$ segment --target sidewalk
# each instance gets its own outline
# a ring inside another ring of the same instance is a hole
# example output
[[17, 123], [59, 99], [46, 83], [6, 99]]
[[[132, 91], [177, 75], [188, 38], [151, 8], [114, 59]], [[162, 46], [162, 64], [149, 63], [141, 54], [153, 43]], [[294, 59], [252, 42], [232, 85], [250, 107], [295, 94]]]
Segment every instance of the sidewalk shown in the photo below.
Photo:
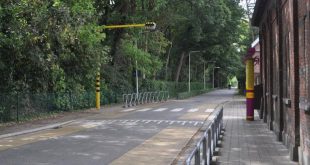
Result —
[[220, 149], [219, 158], [216, 164], [249, 165], [297, 165], [298, 163], [289, 160], [289, 154], [287, 148], [280, 142], [276, 141], [275, 135], [269, 130], [267, 128], [266, 124], [259, 120], [258, 114], [259, 113], [255, 112], [255, 121], [246, 121], [246, 112], [245, 99], [234, 99], [234, 101], [229, 103], [225, 105], [224, 110], [224, 126], [225, 132], [223, 137], [222, 146]]

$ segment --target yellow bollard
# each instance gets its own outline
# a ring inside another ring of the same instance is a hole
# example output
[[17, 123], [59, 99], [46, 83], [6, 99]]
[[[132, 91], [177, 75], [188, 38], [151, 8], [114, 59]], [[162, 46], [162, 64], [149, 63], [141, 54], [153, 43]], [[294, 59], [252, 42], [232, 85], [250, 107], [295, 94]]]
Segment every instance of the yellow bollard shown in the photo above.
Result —
[[247, 115], [246, 119], [251, 121], [254, 120], [254, 60], [251, 58], [250, 58], [246, 60], [246, 101], [247, 111]]
[[100, 74], [98, 71], [96, 78], [96, 106], [97, 110], [100, 110]]

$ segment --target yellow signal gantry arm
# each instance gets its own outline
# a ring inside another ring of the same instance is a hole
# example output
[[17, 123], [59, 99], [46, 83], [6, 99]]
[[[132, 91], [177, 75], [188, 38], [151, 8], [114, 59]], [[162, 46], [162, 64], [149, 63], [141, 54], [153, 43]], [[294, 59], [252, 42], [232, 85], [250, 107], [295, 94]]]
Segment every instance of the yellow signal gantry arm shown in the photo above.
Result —
[[105, 25], [101, 28], [106, 29], [112, 29], [127, 28], [131, 28], [140, 27], [144, 27], [148, 29], [154, 30], [156, 27], [156, 23], [152, 22], [146, 22], [148, 23], [140, 24], [134, 24], [118, 25]]
[[[137, 28], [144, 27], [147, 29], [151, 30], [155, 30], [156, 28], [156, 23], [152, 22], [146, 22], [148, 23], [140, 24], [135, 24], [119, 25], [105, 25], [101, 27], [104, 29], [111, 29], [128, 28], [134, 28], [139, 27]], [[100, 72], [101, 71], [97, 72], [96, 79], [96, 109], [100, 110]]]

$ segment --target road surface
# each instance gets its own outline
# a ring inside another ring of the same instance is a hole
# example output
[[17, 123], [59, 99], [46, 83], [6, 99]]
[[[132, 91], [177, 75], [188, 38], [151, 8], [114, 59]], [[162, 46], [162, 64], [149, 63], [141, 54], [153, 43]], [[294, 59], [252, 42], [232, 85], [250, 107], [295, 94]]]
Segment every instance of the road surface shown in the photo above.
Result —
[[137, 107], [103, 109], [99, 115], [89, 117], [77, 120], [71, 123], [55, 129], [50, 129], [8, 138], [4, 138], [0, 139], [0, 164], [7, 165], [95, 165], [113, 164], [115, 165], [122, 164], [171, 164], [193, 136], [202, 125], [204, 121], [210, 114], [218, 104], [231, 100], [236, 92], [235, 90], [217, 90], [212, 92], [185, 100], [173, 100], [163, 103], [135, 106]]

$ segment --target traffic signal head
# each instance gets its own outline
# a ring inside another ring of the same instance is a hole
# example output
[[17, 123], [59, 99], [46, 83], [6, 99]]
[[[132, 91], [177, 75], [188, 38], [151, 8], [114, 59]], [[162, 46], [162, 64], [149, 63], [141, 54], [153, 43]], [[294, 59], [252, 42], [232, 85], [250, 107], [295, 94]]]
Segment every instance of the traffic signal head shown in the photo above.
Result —
[[149, 22], [145, 23], [145, 28], [151, 30], [155, 30], [156, 28], [156, 23], [152, 22]]

